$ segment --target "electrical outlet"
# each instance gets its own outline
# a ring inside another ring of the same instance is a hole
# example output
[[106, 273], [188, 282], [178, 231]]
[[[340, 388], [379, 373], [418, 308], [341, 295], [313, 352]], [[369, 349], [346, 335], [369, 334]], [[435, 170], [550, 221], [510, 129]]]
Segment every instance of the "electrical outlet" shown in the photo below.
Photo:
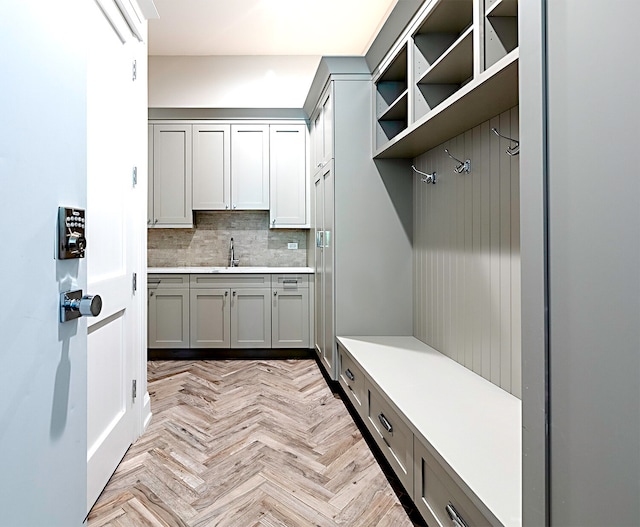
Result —
[[296, 242], [289, 242], [288, 245], [288, 249], [292, 250], [298, 249], [298, 243]]

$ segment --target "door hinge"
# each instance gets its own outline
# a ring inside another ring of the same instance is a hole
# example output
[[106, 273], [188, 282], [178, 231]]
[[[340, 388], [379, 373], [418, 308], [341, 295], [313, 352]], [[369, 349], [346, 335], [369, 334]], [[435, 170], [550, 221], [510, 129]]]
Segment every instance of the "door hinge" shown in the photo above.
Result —
[[132, 290], [133, 294], [135, 294], [137, 290], [137, 273], [134, 272], [132, 278]]
[[132, 380], [132, 400], [135, 404], [135, 401], [137, 397], [137, 380], [133, 379], [135, 380]]
[[135, 81], [137, 77], [137, 64], [136, 60], [134, 60], [132, 66], [132, 80]]
[[132, 178], [133, 186], [134, 188], [137, 184], [138, 179], [137, 172], [137, 166], [135, 166], [133, 167]]

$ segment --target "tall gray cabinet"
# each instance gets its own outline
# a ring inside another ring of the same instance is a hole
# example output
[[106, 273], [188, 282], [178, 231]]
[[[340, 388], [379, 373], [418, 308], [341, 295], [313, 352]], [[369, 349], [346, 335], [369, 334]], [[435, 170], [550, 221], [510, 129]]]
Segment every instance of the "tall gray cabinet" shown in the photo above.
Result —
[[336, 335], [412, 335], [412, 209], [410, 160], [373, 161], [372, 156], [373, 123], [371, 118], [372, 96], [371, 74], [363, 57], [323, 57], [304, 106], [310, 119], [312, 183], [313, 197], [312, 232], [314, 247], [315, 285], [315, 324], [314, 345], [322, 364], [332, 380], [337, 380]]

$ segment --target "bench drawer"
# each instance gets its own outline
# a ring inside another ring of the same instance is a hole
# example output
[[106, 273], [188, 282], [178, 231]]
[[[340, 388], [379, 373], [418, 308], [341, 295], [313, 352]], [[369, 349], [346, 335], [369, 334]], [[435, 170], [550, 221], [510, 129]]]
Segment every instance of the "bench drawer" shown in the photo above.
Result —
[[386, 400], [384, 396], [366, 379], [365, 383], [367, 398], [367, 417], [365, 421], [380, 448], [409, 495], [413, 497], [413, 434], [409, 427], [399, 415]]
[[451, 516], [457, 515], [462, 521], [458, 520], [458, 525], [472, 527], [490, 526], [491, 524], [469, 498], [419, 440], [415, 437], [414, 444], [414, 472], [415, 476], [414, 497], [414, 502], [422, 515], [431, 527], [452, 527], [456, 525]]
[[365, 410], [366, 395], [365, 388], [364, 375], [362, 371], [342, 346], [338, 345], [339, 363], [339, 383], [362, 418], [365, 419], [366, 415]]

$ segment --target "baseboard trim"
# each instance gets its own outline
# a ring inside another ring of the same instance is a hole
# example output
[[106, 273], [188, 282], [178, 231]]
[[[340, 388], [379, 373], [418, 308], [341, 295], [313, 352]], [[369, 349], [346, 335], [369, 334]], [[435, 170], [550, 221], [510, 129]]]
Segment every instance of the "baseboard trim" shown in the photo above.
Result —
[[147, 360], [189, 360], [242, 359], [312, 359], [316, 356], [314, 350], [310, 349], [148, 349]]

